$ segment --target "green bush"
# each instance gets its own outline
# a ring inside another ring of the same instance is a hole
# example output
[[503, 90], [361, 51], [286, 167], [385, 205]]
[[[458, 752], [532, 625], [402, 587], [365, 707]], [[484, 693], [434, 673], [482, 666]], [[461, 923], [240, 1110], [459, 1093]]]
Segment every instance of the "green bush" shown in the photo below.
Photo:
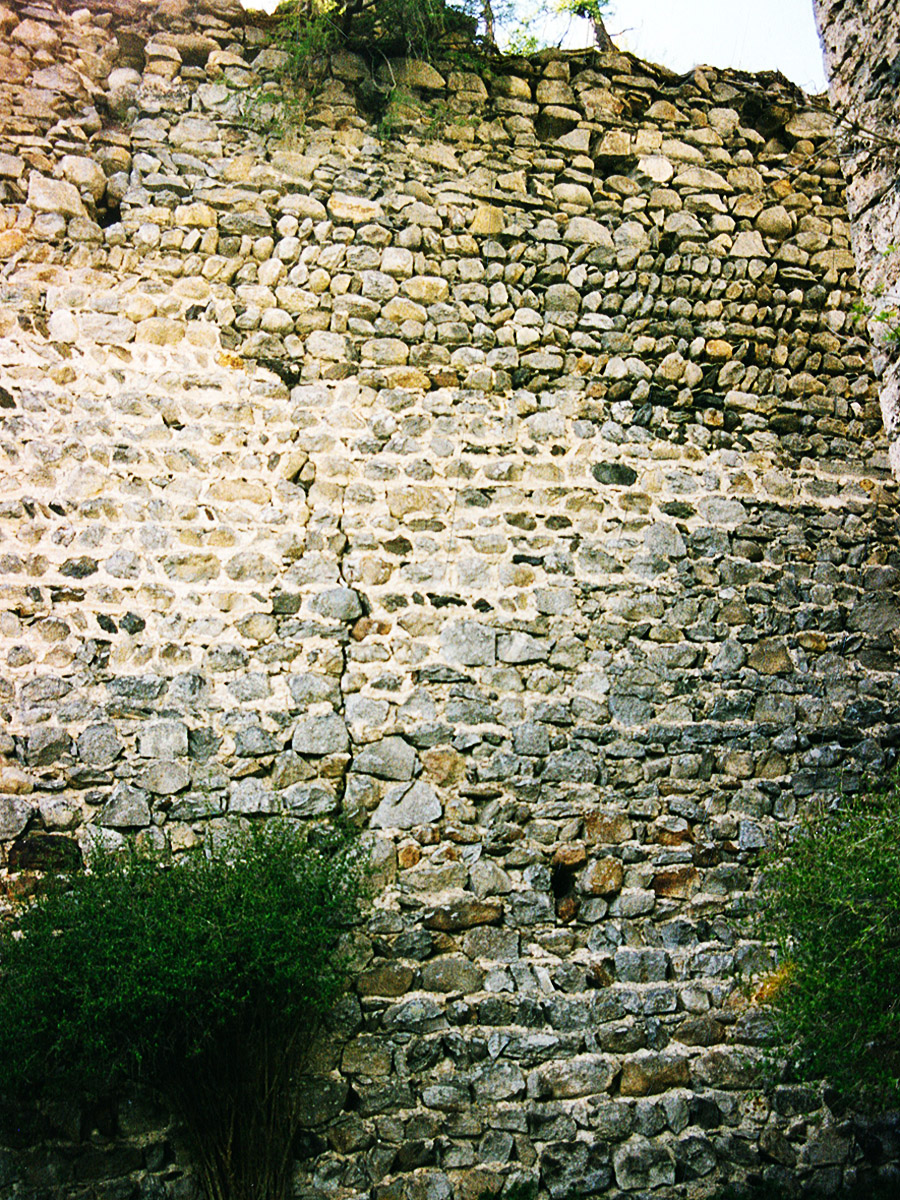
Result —
[[379, 65], [393, 55], [430, 59], [451, 40], [460, 36], [470, 42], [476, 31], [478, 20], [467, 13], [465, 0], [458, 5], [439, 0], [338, 0], [323, 5], [312, 0], [285, 0], [278, 9], [273, 27], [273, 44], [288, 55], [284, 70], [287, 77], [306, 85], [327, 68], [328, 56], [343, 47], [363, 53]]
[[760, 934], [777, 942], [782, 965], [768, 989], [781, 1046], [789, 1051], [791, 1069], [801, 1078], [826, 1078], [849, 1099], [871, 1110], [896, 1105], [900, 1097], [900, 789], [896, 779], [885, 786], [843, 798], [833, 810], [819, 803], [768, 869], [764, 881]]
[[199, 1179], [210, 1200], [284, 1200], [291, 1177], [291, 1141], [302, 1116], [296, 1079], [313, 1040], [350, 979], [349, 957], [342, 947], [348, 928], [359, 918], [363, 896], [363, 862], [358, 839], [335, 828], [304, 833], [286, 823], [270, 823], [225, 837], [213, 855], [197, 849], [170, 865], [157, 855], [97, 853], [88, 872], [51, 879], [39, 899], [22, 912], [17, 928], [0, 932], [0, 1095], [12, 1110], [26, 1097], [100, 1097], [128, 1081], [151, 1088], [182, 1121], [193, 1148]]

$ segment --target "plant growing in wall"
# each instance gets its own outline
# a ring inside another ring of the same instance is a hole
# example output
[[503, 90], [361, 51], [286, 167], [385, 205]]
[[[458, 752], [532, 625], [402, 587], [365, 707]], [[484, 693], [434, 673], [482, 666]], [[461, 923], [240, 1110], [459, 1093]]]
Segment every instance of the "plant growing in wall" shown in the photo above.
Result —
[[818, 803], [769, 869], [764, 880], [761, 933], [779, 944], [782, 966], [766, 998], [772, 1004], [781, 1046], [788, 1049], [795, 1072], [805, 1079], [827, 1078], [847, 1096], [870, 1109], [897, 1105], [900, 1097], [900, 783], [896, 777], [889, 784], [842, 798], [836, 809]]
[[21, 1097], [100, 1096], [129, 1081], [150, 1087], [182, 1122], [194, 1151], [197, 1175], [208, 1200], [283, 1200], [289, 1194], [292, 1139], [303, 1114], [296, 1081], [313, 1040], [350, 978], [349, 956], [341, 949], [348, 928], [359, 919], [363, 898], [364, 863], [357, 838], [339, 829], [303, 831], [286, 823], [271, 823], [225, 837], [213, 853], [190, 852], [171, 865], [158, 855], [97, 853], [88, 872], [51, 879], [40, 898], [20, 915], [19, 929], [0, 932], [0, 1094], [9, 1107]]

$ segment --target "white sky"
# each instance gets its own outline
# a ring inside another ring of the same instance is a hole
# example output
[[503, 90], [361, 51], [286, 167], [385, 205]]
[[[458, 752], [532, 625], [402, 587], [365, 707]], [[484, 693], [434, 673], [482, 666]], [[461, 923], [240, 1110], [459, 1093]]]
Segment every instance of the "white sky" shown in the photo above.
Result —
[[[778, 70], [810, 93], [827, 90], [822, 55], [810, 0], [611, 0], [604, 24], [618, 47], [682, 73], [702, 64], [755, 71]], [[533, 0], [535, 20], [544, 41], [575, 47], [590, 45], [593, 37], [587, 21], [561, 18], [552, 13], [553, 0]]]
[[[778, 70], [809, 92], [816, 93], [826, 89], [822, 56], [812, 10], [812, 0], [612, 0], [605, 23], [617, 46], [682, 73], [700, 64], [757, 71]], [[562, 41], [571, 48], [592, 44], [591, 28], [584, 20], [557, 17], [553, 0], [520, 0], [519, 9], [535, 15], [535, 33], [550, 45]], [[242, 0], [246, 7], [274, 7], [275, 0]]]

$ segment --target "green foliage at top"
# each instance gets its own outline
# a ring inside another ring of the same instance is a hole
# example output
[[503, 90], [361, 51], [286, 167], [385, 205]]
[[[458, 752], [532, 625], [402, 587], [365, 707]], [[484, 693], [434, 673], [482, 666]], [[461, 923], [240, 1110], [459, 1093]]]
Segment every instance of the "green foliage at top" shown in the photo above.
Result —
[[325, 0], [321, 4], [310, 0], [286, 0], [277, 11], [278, 20], [273, 31], [273, 42], [288, 55], [284, 74], [303, 83], [325, 66], [324, 57], [344, 47], [359, 51], [380, 62], [394, 55], [430, 59], [456, 39], [471, 41], [475, 35], [478, 23], [466, 2], [456, 5], [440, 0]]
[[789, 1047], [795, 1072], [804, 1079], [826, 1078], [851, 1100], [871, 1110], [898, 1104], [900, 1094], [900, 792], [897, 778], [884, 786], [843, 798], [835, 810], [819, 803], [766, 873], [760, 933], [777, 941], [783, 965], [777, 985], [768, 990], [782, 1046]]
[[104, 1094], [129, 1080], [152, 1088], [182, 1119], [193, 1142], [207, 1196], [282, 1200], [289, 1177], [291, 1140], [299, 1117], [294, 1079], [314, 1036], [348, 984], [351, 966], [344, 946], [348, 929], [358, 920], [364, 896], [363, 860], [357, 839], [337, 829], [318, 829], [308, 835], [288, 823], [270, 823], [224, 838], [214, 853], [188, 852], [175, 863], [137, 853], [93, 855], [90, 871], [51, 879], [40, 898], [20, 914], [19, 929], [0, 932], [0, 1098], [14, 1110], [20, 1098]]
[[600, 29], [609, 0], [555, 0], [549, 5], [528, 0], [285, 0], [278, 8], [273, 40], [288, 56], [284, 74], [298, 81], [307, 81], [324, 63], [325, 56], [345, 46], [365, 54], [374, 61], [401, 55], [430, 61], [439, 55], [453, 57], [466, 47], [471, 51], [495, 50], [498, 39], [508, 52], [539, 49], [546, 44], [539, 35], [545, 18], [553, 14], [584, 19]]

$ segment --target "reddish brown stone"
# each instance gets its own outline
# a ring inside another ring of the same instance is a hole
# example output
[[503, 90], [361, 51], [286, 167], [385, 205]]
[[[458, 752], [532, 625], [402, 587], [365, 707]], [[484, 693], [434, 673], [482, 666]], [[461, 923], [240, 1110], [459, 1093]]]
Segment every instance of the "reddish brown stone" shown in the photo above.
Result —
[[653, 891], [660, 897], [677, 898], [684, 899], [689, 897], [699, 890], [700, 884], [699, 872], [692, 866], [685, 865], [668, 868], [657, 873], [654, 877], [652, 884]]
[[551, 865], [555, 867], [562, 866], [575, 868], [579, 866], [585, 862], [587, 857], [584, 845], [579, 842], [573, 842], [559, 847], [553, 855]]
[[632, 1059], [624, 1063], [620, 1085], [620, 1094], [630, 1096], [643, 1096], [662, 1092], [670, 1088], [686, 1086], [690, 1080], [690, 1073], [687, 1059], [668, 1055], [659, 1055], [646, 1051], [641, 1051]]
[[618, 844], [626, 841], [633, 837], [633, 827], [627, 815], [620, 812], [598, 810], [585, 816], [585, 837], [588, 842], [594, 844]]
[[405, 994], [411, 987], [415, 973], [412, 968], [402, 963], [384, 962], [370, 968], [359, 975], [356, 988], [361, 996], [399, 996]]
[[620, 891], [624, 880], [624, 870], [621, 862], [617, 859], [610, 857], [605, 857], [591, 863], [584, 873], [582, 880], [583, 890], [593, 895], [604, 896], [612, 896]]
[[725, 1028], [719, 1021], [707, 1015], [701, 1015], [688, 1018], [673, 1033], [674, 1040], [686, 1045], [699, 1046], [709, 1046], [724, 1042]]
[[453, 932], [482, 925], [492, 924], [501, 921], [503, 913], [503, 905], [495, 901], [478, 900], [474, 897], [465, 897], [454, 900], [447, 904], [435, 907], [427, 913], [424, 922], [426, 928], [448, 932]]
[[414, 844], [408, 844], [398, 848], [398, 864], [401, 869], [407, 869], [415, 866], [421, 860], [421, 851], [418, 845]]

